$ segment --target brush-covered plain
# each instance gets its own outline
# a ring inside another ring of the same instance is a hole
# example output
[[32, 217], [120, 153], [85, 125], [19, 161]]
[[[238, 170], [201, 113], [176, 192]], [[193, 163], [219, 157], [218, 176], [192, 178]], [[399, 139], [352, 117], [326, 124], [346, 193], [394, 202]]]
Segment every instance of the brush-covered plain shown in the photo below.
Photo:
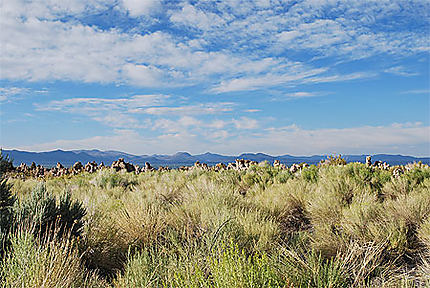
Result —
[[229, 170], [218, 172], [197, 169], [190, 171], [157, 171], [139, 174], [116, 172], [106, 168], [93, 174], [83, 173], [78, 175], [43, 179], [13, 177], [2, 181], [2, 251], [0, 267], [0, 278], [5, 287], [418, 287], [430, 285], [430, 168], [418, 165], [399, 177], [393, 177], [390, 172], [373, 168], [357, 162], [343, 165], [310, 166], [295, 174], [275, 168], [267, 164], [254, 166], [246, 171]]

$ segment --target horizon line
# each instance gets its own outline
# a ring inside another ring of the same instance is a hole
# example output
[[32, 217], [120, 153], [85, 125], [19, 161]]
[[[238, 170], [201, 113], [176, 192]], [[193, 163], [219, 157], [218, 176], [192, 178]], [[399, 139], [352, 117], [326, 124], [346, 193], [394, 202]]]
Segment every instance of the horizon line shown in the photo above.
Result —
[[134, 156], [143, 156], [166, 155], [170, 156], [175, 155], [181, 153], [186, 153], [192, 156], [202, 155], [207, 154], [214, 154], [229, 157], [239, 156], [245, 154], [262, 154], [273, 157], [285, 156], [300, 157], [326, 156], [339, 156], [337, 155], [346, 156], [370, 156], [383, 155], [402, 156], [420, 158], [430, 158], [430, 155], [424, 156], [410, 155], [402, 154], [380, 153], [364, 153], [358, 154], [336, 153], [326, 153], [307, 155], [303, 155], [283, 154], [275, 155], [264, 152], [242, 152], [236, 155], [228, 155], [214, 152], [206, 151], [207, 152], [193, 154], [187, 151], [178, 151], [174, 153], [170, 154], [161, 154], [157, 153], [149, 154], [135, 154], [128, 152], [116, 150], [101, 150], [96, 148], [90, 149], [76, 149], [70, 150], [56, 149], [45, 151], [35, 151], [23, 150], [16, 148], [0, 148], [1, 151], [5, 150], [32, 153], [46, 153], [59, 151], [64, 152], [69, 152], [84, 151], [86, 152], [90, 151], [109, 152], [114, 152], [128, 154]]

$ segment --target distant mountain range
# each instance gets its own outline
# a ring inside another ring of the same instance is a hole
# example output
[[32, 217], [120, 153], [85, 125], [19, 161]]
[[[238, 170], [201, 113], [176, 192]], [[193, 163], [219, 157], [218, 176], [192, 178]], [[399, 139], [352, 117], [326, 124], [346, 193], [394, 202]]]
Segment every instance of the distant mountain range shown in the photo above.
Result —
[[[273, 156], [261, 153], [247, 153], [236, 156], [228, 156], [206, 152], [208, 153], [193, 155], [186, 152], [181, 152], [171, 155], [134, 155], [122, 152], [116, 151], [84, 150], [75, 150], [69, 151], [57, 150], [45, 152], [30, 152], [15, 150], [2, 150], [2, 155], [9, 155], [16, 167], [21, 163], [29, 165], [33, 162], [48, 167], [56, 166], [57, 161], [68, 167], [79, 161], [84, 164], [91, 161], [102, 162], [106, 165], [111, 165], [111, 163], [119, 158], [123, 158], [128, 162], [142, 166], [145, 162], [149, 162], [153, 167], [164, 166], [175, 168], [183, 165], [186, 166], [192, 165], [197, 161], [203, 162], [213, 166], [217, 163], [228, 163], [241, 158], [259, 162], [264, 161], [268, 161], [272, 164], [275, 158], [288, 165], [295, 163], [305, 162], [309, 164], [316, 164], [328, 157], [325, 155], [301, 156], [282, 155], [280, 156]], [[372, 161], [384, 161], [392, 165], [403, 165], [409, 163], [421, 161], [426, 164], [430, 164], [430, 157], [416, 157], [399, 155], [381, 154], [372, 155]], [[364, 162], [366, 155], [343, 155], [342, 157], [349, 162]]]

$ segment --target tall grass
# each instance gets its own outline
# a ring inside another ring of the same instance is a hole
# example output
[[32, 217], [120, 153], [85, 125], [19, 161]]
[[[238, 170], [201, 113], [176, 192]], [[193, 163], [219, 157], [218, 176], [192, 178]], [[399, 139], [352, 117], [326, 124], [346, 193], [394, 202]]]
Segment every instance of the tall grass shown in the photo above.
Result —
[[206, 255], [201, 255], [196, 251], [192, 252], [197, 253], [185, 256], [169, 253], [159, 248], [145, 249], [131, 257], [130, 256], [124, 273], [119, 275], [114, 284], [119, 287], [231, 287], [283, 287], [285, 283], [281, 276], [272, 264], [271, 259], [265, 254], [260, 254], [247, 255], [244, 250], [240, 250], [236, 244], [223, 242], [216, 250], [211, 251]]
[[[256, 166], [247, 171], [227, 171], [219, 172], [199, 170], [183, 171], [157, 171], [139, 174], [108, 171], [46, 179], [41, 199], [51, 205], [27, 207], [39, 184], [33, 179], [8, 179], [17, 200], [17, 212], [40, 207], [55, 209], [55, 214], [74, 216], [80, 226], [78, 234], [73, 232], [73, 225], [63, 225], [71, 237], [59, 237], [42, 240], [29, 229], [11, 233], [11, 248], [2, 261], [2, 277], [12, 284], [39, 285], [43, 275], [58, 275], [48, 277], [52, 287], [59, 287], [63, 277], [71, 287], [111, 286], [116, 287], [413, 287], [429, 285], [430, 257], [430, 169], [425, 166], [416, 166], [396, 179], [387, 171], [370, 168], [356, 162], [341, 166], [326, 165], [308, 167], [295, 174], [266, 165]], [[60, 213], [61, 201], [69, 203], [66, 210], [73, 211], [73, 203], [80, 203], [87, 213]], [[16, 283], [18, 273], [26, 273], [30, 280]], [[24, 262], [36, 255], [39, 260], [34, 263]]]
[[2, 287], [107, 287], [106, 282], [99, 278], [94, 271], [92, 272], [87, 271], [81, 264], [81, 258], [79, 254], [74, 241], [69, 238], [60, 240], [52, 235], [47, 235], [43, 237], [35, 237], [33, 231], [35, 227], [25, 227], [21, 226], [15, 232], [11, 234], [11, 245], [10, 250], [0, 264], [0, 278], [2, 281]]

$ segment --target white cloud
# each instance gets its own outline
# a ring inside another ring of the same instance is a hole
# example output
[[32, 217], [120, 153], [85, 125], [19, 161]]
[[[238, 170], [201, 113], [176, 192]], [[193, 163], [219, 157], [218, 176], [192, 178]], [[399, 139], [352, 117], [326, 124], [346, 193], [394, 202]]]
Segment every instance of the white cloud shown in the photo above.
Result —
[[76, 80], [87, 82], [111, 82], [116, 80], [118, 76], [118, 69], [109, 69], [120, 63], [119, 59], [108, 55], [102, 56], [108, 46], [112, 46], [118, 40], [114, 32], [107, 32], [101, 33], [92, 28], [79, 25], [72, 25], [59, 22], [49, 22], [31, 18], [19, 23], [19, 20], [6, 18], [9, 22], [1, 24], [11, 29], [5, 29], [0, 37], [2, 43], [8, 43], [3, 46], [0, 61], [2, 68], [2, 78], [12, 80], [16, 79], [38, 81], [51, 79]]
[[286, 45], [290, 49], [326, 49], [335, 45], [341, 44], [351, 40], [351, 38], [338, 21], [323, 19], [318, 19], [310, 23], [303, 23], [299, 25], [294, 30], [281, 32], [278, 37], [282, 45]]
[[[208, 133], [205, 135], [207, 139], [214, 141], [223, 141], [232, 135], [227, 131], [225, 130], [216, 130], [216, 131]], [[208, 149], [207, 151], [209, 151]]]
[[430, 89], [419, 89], [417, 90], [410, 90], [401, 92], [401, 94], [425, 94], [430, 95]]
[[[1, 79], [33, 81], [57, 80], [110, 83], [114, 82], [146, 87], [200, 85], [212, 86], [217, 83], [212, 92], [224, 92], [260, 89], [272, 85], [291, 83], [291, 62], [286, 51], [308, 50], [320, 57], [337, 57], [344, 61], [377, 55], [383, 53], [401, 56], [415, 54], [429, 46], [429, 39], [423, 31], [409, 31], [398, 27], [400, 31], [376, 29], [395, 14], [405, 21], [413, 21], [408, 13], [416, 10], [416, 19], [423, 19], [422, 2], [404, 3], [381, 1], [362, 2], [354, 1], [346, 3], [337, 1], [304, 1], [296, 3], [285, 9], [285, 3], [278, 1], [223, 1], [211, 4], [205, 1], [186, 2], [180, 5], [165, 5], [159, 0], [79, 1], [24, 1], [2, 1], [0, 23], [2, 30], [0, 41], [4, 43], [0, 57]], [[127, 10], [130, 17], [146, 16], [151, 18], [150, 23], [160, 23], [160, 30], [154, 32], [146, 26], [144, 19], [135, 19], [139, 24], [135, 29], [127, 30], [114, 29], [106, 30], [86, 25], [78, 19], [99, 14], [115, 6], [123, 12]], [[322, 69], [328, 73], [330, 69], [314, 65], [301, 63], [305, 71]], [[152, 15], [153, 11], [165, 13], [160, 19]], [[183, 29], [183, 33], [175, 34], [173, 29]], [[336, 15], [328, 20], [326, 14]], [[337, 81], [338, 77], [332, 77], [329, 81]], [[390, 72], [405, 73], [400, 70]], [[285, 55], [278, 58], [272, 55]]]
[[300, 36], [302, 34], [298, 31], [294, 30], [290, 31], [284, 31], [278, 34], [278, 36], [277, 36], [281, 42], [286, 43], [284, 42], [289, 42]]
[[410, 77], [419, 75], [419, 73], [410, 71], [410, 70], [403, 66], [394, 66], [384, 70], [384, 72], [400, 76]]
[[229, 80], [223, 81], [211, 89], [210, 92], [221, 93], [239, 91], [244, 91], [260, 89], [268, 87], [272, 87], [286, 84], [292, 87], [304, 83], [318, 83], [337, 82], [354, 80], [375, 77], [378, 73], [370, 72], [360, 72], [348, 74], [335, 74], [327, 75], [324, 68], [309, 70], [305, 70], [304, 67], [297, 71], [290, 71], [290, 73], [284, 74], [267, 74], [256, 76], [237, 78]]
[[180, 118], [178, 122], [182, 125], [186, 127], [191, 126], [196, 126], [201, 125], [201, 121], [200, 121], [193, 117], [188, 116], [184, 116]]
[[137, 86], [152, 87], [157, 87], [163, 82], [162, 79], [164, 76], [163, 71], [154, 66], [150, 66], [130, 64], [123, 65], [123, 72], [126, 78], [129, 79], [132, 84]]
[[165, 102], [170, 96], [161, 94], [149, 94], [147, 95], [135, 95], [128, 98], [70, 98], [62, 100], [54, 100], [44, 104], [43, 103], [35, 104], [36, 110], [41, 111], [56, 111], [76, 113], [86, 113], [90, 111], [100, 111], [121, 110], [133, 112], [138, 112], [140, 108], [156, 105], [159, 105]]
[[[217, 119], [213, 121], [207, 125], [207, 126], [211, 128], [218, 129], [218, 130], [223, 128], [229, 124], [228, 121]], [[225, 134], [224, 131], [223, 134]]]
[[194, 27], [198, 29], [209, 30], [207, 29], [214, 28], [223, 26], [227, 23], [219, 16], [215, 13], [205, 12], [189, 4], [185, 4], [180, 11], [174, 11], [170, 17], [170, 19], [173, 23], [190, 26]]
[[255, 119], [250, 118], [246, 117], [241, 117], [240, 119], [236, 119], [232, 120], [232, 121], [236, 128], [240, 130], [247, 129], [255, 129], [259, 128], [259, 124], [257, 120]]
[[173, 120], [164, 118], [158, 119], [153, 122], [152, 130], [160, 130], [163, 132], [160, 134], [167, 133], [183, 133], [189, 134], [193, 132], [196, 128], [198, 129], [206, 125], [205, 123], [193, 117], [189, 116], [183, 116], [178, 119]]
[[211, 132], [212, 137], [200, 137], [193, 133], [173, 131], [159, 136], [145, 137], [132, 130], [116, 130], [113, 135], [105, 136], [97, 136], [85, 139], [67, 140], [58, 140], [54, 142], [29, 145], [16, 148], [37, 151], [43, 151], [55, 149], [86, 149], [119, 150], [136, 154], [169, 153], [174, 153], [178, 151], [187, 151], [193, 153], [199, 153], [208, 151], [226, 154], [237, 154], [247, 151], [263, 152], [275, 155], [289, 154], [296, 155], [330, 154], [337, 153], [347, 154], [362, 153], [374, 154], [379, 153], [397, 153], [409, 155], [426, 156], [430, 155], [430, 127], [419, 124], [400, 125], [396, 124], [388, 126], [366, 126], [346, 128], [318, 129], [302, 129], [295, 125], [282, 128], [272, 128], [258, 137], [252, 134], [231, 135], [223, 129]]
[[369, 78], [376, 77], [378, 74], [374, 72], [355, 72], [357, 73], [346, 74], [324, 75], [320, 76], [310, 77], [306, 79], [303, 80], [303, 83], [320, 83], [337, 82], [348, 81], [360, 79], [364, 79]]
[[296, 98], [301, 98], [314, 97], [320, 95], [317, 93], [313, 92], [309, 92], [301, 91], [303, 92], [299, 92], [287, 93], [286, 95], [287, 97]]
[[63, 100], [54, 100], [44, 104], [35, 104], [36, 110], [39, 111], [55, 111], [80, 115], [88, 117], [95, 121], [97, 121], [104, 125], [117, 128], [148, 128], [151, 123], [149, 119], [139, 120], [132, 113], [139, 113], [141, 108], [155, 105], [159, 105], [165, 102], [169, 97], [168, 95], [154, 94], [148, 95], [135, 95], [128, 98], [115, 98], [111, 99], [105, 98], [71, 98]]
[[140, 112], [142, 113], [154, 115], [187, 115], [210, 114], [214, 114], [226, 112], [229, 112], [233, 110], [234, 103], [226, 102], [228, 103], [210, 103], [195, 105], [176, 106], [174, 107], [169, 106], [157, 107], [152, 107], [141, 109]]
[[87, 11], [91, 11], [94, 13], [101, 11], [113, 5], [115, 1], [107, 0], [103, 1], [99, 0], [76, 0], [72, 1], [64, 0], [33, 0], [29, 1], [23, 0], [16, 0], [12, 1], [2, 1], [0, 4], [0, 10], [3, 16], [31, 18], [32, 17], [51, 20], [66, 16], [74, 16], [79, 15]]
[[151, 127], [152, 123], [150, 119], [139, 120], [130, 115], [126, 113], [116, 112], [109, 112], [102, 114], [96, 114], [91, 117], [92, 119], [101, 123], [104, 125], [120, 129], [138, 129], [147, 128]]
[[165, 32], [155, 32], [144, 35], [123, 33], [117, 30], [100, 30], [95, 27], [90, 27], [79, 24], [52, 20], [48, 21], [35, 18], [20, 19], [11, 17], [5, 17], [1, 20], [4, 27], [8, 27], [0, 37], [1, 43], [7, 43], [3, 48], [0, 57], [0, 64], [3, 68], [1, 78], [11, 80], [43, 81], [48, 80], [74, 80], [86, 82], [96, 82], [107, 83], [116, 82], [145, 87], [157, 87], [166, 85], [170, 87], [190, 85], [207, 81], [215, 76], [230, 77], [242, 74], [265, 73], [284, 66], [283, 61], [269, 57], [258, 59], [252, 59], [247, 56], [233, 54], [227, 51], [217, 52], [196, 50], [195, 43], [187, 42], [181, 42]]
[[19, 87], [0, 87], [0, 102], [12, 100], [15, 96], [23, 94], [27, 94], [30, 90], [31, 89]]
[[418, 121], [419, 122], [413, 122], [397, 123], [393, 123], [392, 126], [398, 128], [405, 128], [418, 127], [423, 125], [423, 123]]
[[35, 104], [36, 111], [53, 111], [72, 114], [87, 117], [102, 124], [110, 127], [126, 129], [135, 129], [140, 128], [156, 130], [160, 129], [166, 132], [189, 131], [188, 127], [207, 128], [221, 128], [231, 123], [221, 120], [216, 120], [209, 122], [204, 122], [191, 116], [200, 115], [212, 115], [221, 114], [233, 111], [236, 104], [231, 102], [206, 103], [196, 104], [185, 104], [181, 106], [159, 106], [175, 101], [169, 95], [157, 94], [150, 94], [148, 95], [135, 95], [128, 98], [72, 98], [61, 100], [54, 100], [47, 103], [43, 103]]
[[[190, 85], [207, 81], [215, 75], [221, 75], [232, 76], [241, 73], [255, 73], [264, 72], [280, 64], [280, 61], [271, 58], [251, 59], [247, 56], [232, 53], [227, 50], [221, 51], [203, 51], [196, 46], [196, 42], [204, 43], [203, 39], [194, 39], [194, 41], [184, 41], [171, 35], [167, 32], [158, 31], [144, 35], [122, 32], [116, 29], [102, 30], [94, 26], [89, 27], [75, 22], [66, 22], [55, 19], [45, 19], [26, 13], [24, 7], [15, 7], [13, 11], [23, 13], [25, 17], [21, 18], [16, 15], [6, 15], [0, 19], [1, 26], [5, 28], [0, 37], [0, 41], [4, 43], [0, 57], [0, 64], [2, 68], [1, 78], [11, 80], [43, 81], [48, 80], [71, 80], [76, 81], [110, 83], [114, 82], [130, 84], [143, 87], [176, 86]], [[75, 10], [83, 12], [86, 6]], [[50, 13], [45, 11], [46, 16]]]
[[149, 15], [159, 11], [161, 7], [161, 1], [159, 0], [121, 0], [120, 4], [124, 9], [128, 11], [129, 15], [133, 17], [136, 17], [144, 15]]
[[[239, 91], [255, 90], [266, 87], [276, 86], [287, 83], [291, 84], [295, 82], [302, 81], [308, 77], [322, 73], [326, 71], [326, 69], [320, 68], [321, 69], [306, 70], [302, 67], [295, 67], [291, 66], [292, 70], [288, 73], [284, 74], [275, 74], [269, 73], [261, 75], [246, 77], [236, 78], [224, 81], [223, 81], [211, 89], [211, 92], [220, 93]], [[299, 71], [294, 71], [295, 68]]]

